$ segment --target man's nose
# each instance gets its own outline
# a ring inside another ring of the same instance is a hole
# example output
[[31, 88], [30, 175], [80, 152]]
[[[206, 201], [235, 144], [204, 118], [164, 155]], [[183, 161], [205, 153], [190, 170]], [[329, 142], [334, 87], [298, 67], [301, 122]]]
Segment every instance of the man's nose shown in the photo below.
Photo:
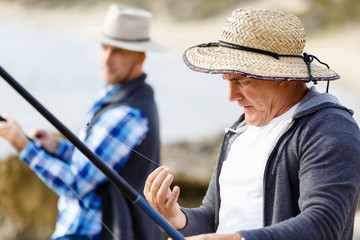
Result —
[[109, 64], [111, 62], [112, 56], [113, 53], [112, 53], [111, 49], [105, 49], [104, 51], [103, 49], [102, 56], [102, 60], [105, 64]]
[[228, 99], [231, 102], [239, 100], [241, 100], [243, 97], [241, 90], [240, 90], [238, 85], [237, 87], [236, 81], [229, 81]]

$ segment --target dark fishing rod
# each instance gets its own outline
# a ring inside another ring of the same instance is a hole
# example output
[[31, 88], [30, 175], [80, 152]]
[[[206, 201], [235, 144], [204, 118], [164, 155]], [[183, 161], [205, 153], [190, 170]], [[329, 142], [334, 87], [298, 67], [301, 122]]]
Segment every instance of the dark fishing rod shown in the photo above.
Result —
[[[168, 236], [175, 240], [184, 240], [184, 237], [165, 220], [161, 215], [156, 212], [140, 194], [115, 171], [109, 167], [94, 153], [77, 137], [64, 125], [53, 115], [24, 88], [0, 66], [0, 76], [12, 87], [29, 103], [42, 115], [57, 129], [97, 167], [104, 173], [107, 177], [125, 196], [129, 200], [143, 211], [147, 215], [164, 231], [168, 234]], [[0, 117], [0, 121], [4, 121], [3, 117]]]

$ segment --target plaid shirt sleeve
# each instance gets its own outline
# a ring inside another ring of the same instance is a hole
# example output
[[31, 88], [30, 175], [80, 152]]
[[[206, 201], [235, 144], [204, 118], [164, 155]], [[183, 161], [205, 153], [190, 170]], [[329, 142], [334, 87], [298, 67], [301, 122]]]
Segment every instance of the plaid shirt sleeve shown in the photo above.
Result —
[[54, 155], [58, 157], [67, 162], [70, 162], [71, 160], [72, 155], [75, 147], [69, 142], [63, 139], [59, 139], [60, 144], [57, 150]]
[[[93, 151], [107, 164], [116, 171], [119, 171], [126, 163], [131, 153], [131, 149], [139, 145], [145, 136], [148, 129], [148, 121], [141, 111], [127, 106], [120, 106], [109, 110], [102, 114], [93, 125], [89, 136], [84, 143]], [[108, 179], [105, 175], [77, 149], [74, 150], [71, 158], [65, 161], [46, 154], [44, 150], [38, 147], [31, 141], [24, 150], [20, 154], [20, 159], [24, 160], [37, 175], [51, 188], [60, 195], [64, 195], [70, 197], [77, 197], [82, 196], [92, 191]], [[58, 156], [68, 156], [72, 146], [62, 142], [57, 152]]]

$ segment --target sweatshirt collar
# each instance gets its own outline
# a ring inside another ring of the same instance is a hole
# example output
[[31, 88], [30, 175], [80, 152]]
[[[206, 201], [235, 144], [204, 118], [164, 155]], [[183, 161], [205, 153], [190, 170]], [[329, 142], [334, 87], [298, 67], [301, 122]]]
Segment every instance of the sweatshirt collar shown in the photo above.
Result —
[[342, 109], [348, 112], [349, 112], [349, 114], [353, 115], [353, 111], [340, 104], [340, 103], [336, 97], [330, 94], [326, 93], [319, 93], [314, 86], [312, 86], [304, 98], [300, 103], [298, 107], [294, 113], [292, 117], [295, 119], [306, 115], [311, 114], [324, 108], [328, 108], [330, 107]]

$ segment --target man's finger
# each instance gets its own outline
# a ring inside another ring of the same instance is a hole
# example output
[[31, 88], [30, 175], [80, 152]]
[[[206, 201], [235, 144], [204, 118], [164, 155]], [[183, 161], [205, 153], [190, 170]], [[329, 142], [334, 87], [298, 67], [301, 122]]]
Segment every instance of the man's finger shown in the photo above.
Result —
[[170, 174], [171, 170], [167, 167], [164, 169], [156, 176], [151, 185], [150, 192], [155, 193], [157, 193], [158, 192], [166, 177]]
[[168, 174], [162, 183], [158, 191], [157, 197], [157, 201], [161, 203], [161, 204], [165, 204], [167, 200], [171, 197], [171, 193], [170, 186], [173, 180], [173, 176], [170, 174]]
[[167, 167], [165, 166], [161, 166], [156, 169], [150, 174], [149, 175], [145, 183], [144, 190], [144, 195], [147, 195], [145, 194], [151, 191], [151, 186], [153, 182], [159, 173]]
[[175, 186], [171, 192], [171, 195], [169, 199], [168, 200], [167, 205], [172, 206], [176, 204], [177, 204], [180, 193], [180, 188], [177, 186]]

